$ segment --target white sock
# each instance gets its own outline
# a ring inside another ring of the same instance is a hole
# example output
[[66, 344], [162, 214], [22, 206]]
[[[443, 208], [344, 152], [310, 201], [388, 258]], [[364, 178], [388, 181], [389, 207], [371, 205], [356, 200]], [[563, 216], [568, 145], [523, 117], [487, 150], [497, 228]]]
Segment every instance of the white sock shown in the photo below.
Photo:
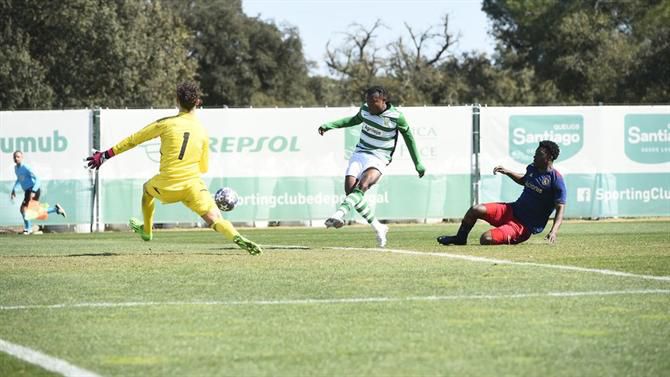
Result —
[[374, 232], [379, 232], [379, 230], [383, 228], [383, 224], [376, 219], [376, 218], [370, 223], [371, 227], [376, 231]]
[[345, 215], [345, 212], [340, 209], [338, 209], [332, 217], [335, 218], [343, 219]]

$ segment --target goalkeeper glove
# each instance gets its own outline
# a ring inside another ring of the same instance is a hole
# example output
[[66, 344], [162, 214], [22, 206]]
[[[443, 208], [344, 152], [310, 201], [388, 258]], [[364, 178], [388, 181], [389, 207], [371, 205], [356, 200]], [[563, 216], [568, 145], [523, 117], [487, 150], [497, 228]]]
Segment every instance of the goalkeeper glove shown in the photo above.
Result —
[[109, 159], [115, 155], [113, 149], [111, 148], [104, 152], [96, 151], [92, 156], [85, 158], [88, 162], [88, 169], [97, 169], [108, 159]]

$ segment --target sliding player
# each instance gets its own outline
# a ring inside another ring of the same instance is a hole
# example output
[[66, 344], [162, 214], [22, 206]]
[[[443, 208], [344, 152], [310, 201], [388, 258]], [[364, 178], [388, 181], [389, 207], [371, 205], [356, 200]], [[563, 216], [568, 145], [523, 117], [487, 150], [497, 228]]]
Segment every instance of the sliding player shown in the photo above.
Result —
[[482, 219], [496, 227], [482, 234], [479, 242], [484, 245], [516, 244], [526, 241], [531, 235], [542, 232], [552, 212], [556, 211], [554, 222], [546, 238], [551, 243], [556, 241], [558, 231], [562, 222], [566, 200], [566, 188], [563, 177], [553, 166], [553, 162], [558, 158], [560, 150], [557, 144], [552, 141], [545, 140], [540, 142], [535, 154], [533, 163], [527, 166], [525, 174], [512, 172], [499, 165], [493, 169], [494, 174], [499, 172], [509, 177], [518, 184], [524, 186], [521, 196], [514, 203], [488, 203], [476, 205], [470, 208], [465, 215], [456, 236], [441, 236], [436, 239], [441, 245], [465, 245], [467, 241], [467, 236], [478, 219]]

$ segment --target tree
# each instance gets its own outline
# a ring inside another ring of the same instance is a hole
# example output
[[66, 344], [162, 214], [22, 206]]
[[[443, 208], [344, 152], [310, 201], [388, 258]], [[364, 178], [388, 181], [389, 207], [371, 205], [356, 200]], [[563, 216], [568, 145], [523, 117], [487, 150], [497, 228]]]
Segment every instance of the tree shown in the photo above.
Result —
[[641, 13], [632, 19], [632, 28], [636, 31], [635, 40], [639, 48], [635, 60], [635, 64], [622, 84], [622, 94], [625, 101], [630, 102], [657, 103], [670, 103], [670, 1], [660, 1], [637, 10]]
[[377, 37], [375, 33], [381, 28], [387, 27], [379, 19], [369, 29], [355, 22], [348, 27], [352, 30], [345, 33], [345, 38], [341, 45], [331, 48], [329, 40], [326, 46], [326, 66], [340, 78], [339, 94], [342, 100], [346, 101], [347, 98], [359, 98], [370, 85], [378, 81], [378, 76], [384, 69], [386, 62], [380, 55], [380, 50], [375, 41]]
[[377, 33], [387, 27], [378, 19], [369, 29], [359, 24], [352, 24], [342, 44], [334, 48], [330, 48], [330, 42], [326, 45], [327, 52], [326, 57], [327, 66], [340, 78], [340, 94], [345, 98], [359, 98], [366, 88], [373, 84], [383, 84], [393, 95], [393, 101], [398, 104], [411, 105], [435, 104], [434, 88], [443, 78], [437, 67], [447, 57], [447, 51], [455, 42], [455, 38], [448, 32], [448, 17], [445, 16], [438, 32], [432, 27], [422, 31], [417, 31], [407, 24], [405, 26], [410, 35], [411, 43], [407, 44], [402, 36], [384, 49], [376, 45]]
[[[667, 64], [668, 26], [670, 22], [668, 1], [659, 0], [647, 1], [643, 7], [637, 2], [588, 0], [554, 1], [506, 0], [483, 0], [483, 9], [493, 21], [493, 34], [500, 41], [498, 50], [502, 67], [516, 70], [531, 69], [539, 82], [551, 81], [559, 92], [558, 100], [567, 103], [587, 103], [635, 101], [633, 93], [654, 100], [647, 94], [658, 93], [657, 101], [667, 99], [668, 75], [657, 77], [655, 86], [648, 74], [658, 68], [662, 73]], [[654, 25], [651, 29], [643, 25], [650, 23]], [[645, 89], [651, 83], [654, 89]], [[659, 43], [652, 47], [652, 41]]]
[[[448, 50], [458, 40], [448, 31], [449, 21], [448, 15], [444, 15], [439, 32], [433, 31], [434, 27], [430, 27], [422, 31], [415, 31], [408, 23], [404, 24], [410, 36], [411, 48], [407, 46], [402, 38], [389, 46], [391, 53], [388, 64], [388, 73], [399, 85], [398, 93], [402, 96], [398, 100], [402, 103], [425, 104], [443, 104], [441, 94], [434, 89], [448, 79], [438, 67], [446, 59]], [[430, 52], [432, 45], [437, 45], [435, 49]]]
[[194, 38], [190, 56], [197, 62], [199, 79], [203, 90], [205, 106], [266, 106], [311, 105], [315, 103], [314, 97], [308, 90], [308, 63], [303, 57], [302, 44], [296, 29], [289, 27], [281, 29], [272, 23], [267, 23], [255, 18], [248, 17], [242, 13], [241, 0], [221, 0], [215, 1], [195, 0], [188, 2], [174, 0], [169, 1], [182, 16]]
[[552, 103], [556, 102], [557, 91], [551, 82], [539, 82], [533, 70], [529, 68], [517, 70], [502, 67], [489, 59], [485, 54], [465, 53], [460, 58], [452, 57], [440, 67], [446, 80], [436, 87], [436, 100], [440, 103], [477, 103], [491, 105], [496, 105]]
[[[177, 18], [159, 2], [101, 2], [93, 0], [66, 0], [55, 2], [32, 0], [16, 1], [6, 0], [0, 2], [0, 12], [3, 22], [0, 31], [1, 50], [7, 59], [0, 60], [0, 81], [7, 86], [7, 93], [38, 93], [35, 98], [2, 102], [3, 108], [51, 108], [108, 106], [113, 107], [174, 106], [174, 91], [165, 88], [174, 88], [176, 82], [193, 76], [194, 66], [188, 62], [187, 50], [188, 34]], [[17, 82], [22, 75], [31, 76], [27, 82]]]
[[351, 99], [347, 98], [345, 101], [339, 93], [339, 81], [329, 77], [321, 76], [309, 77], [308, 90], [314, 95], [316, 104], [323, 106], [328, 106], [332, 107], [341, 106], [346, 106], [351, 103]]
[[[14, 33], [2, 32], [0, 44], [0, 85], [3, 89], [0, 93], [0, 109], [14, 109], [47, 107], [53, 100], [53, 91], [46, 81], [46, 68], [38, 61], [33, 58], [30, 53], [28, 39], [20, 30]], [[12, 28], [11, 21], [3, 24], [7, 28]]]

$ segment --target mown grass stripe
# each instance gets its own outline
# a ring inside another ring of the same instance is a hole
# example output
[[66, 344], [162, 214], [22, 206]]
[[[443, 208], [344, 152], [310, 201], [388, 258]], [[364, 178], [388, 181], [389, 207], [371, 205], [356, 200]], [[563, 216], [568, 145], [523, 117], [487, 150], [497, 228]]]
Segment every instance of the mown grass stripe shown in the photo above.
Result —
[[68, 304], [32, 305], [0, 306], [0, 310], [61, 309], [92, 308], [112, 308], [158, 306], [181, 306], [192, 305], [215, 306], [249, 306], [282, 305], [336, 304], [369, 303], [385, 303], [419, 301], [479, 300], [523, 299], [530, 298], [580, 297], [597, 296], [656, 294], [670, 294], [670, 289], [640, 289], [639, 290], [585, 291], [545, 292], [491, 295], [491, 294], [421, 296], [395, 297], [362, 297], [310, 299], [255, 300], [241, 301], [177, 301], [119, 302], [75, 303]]

